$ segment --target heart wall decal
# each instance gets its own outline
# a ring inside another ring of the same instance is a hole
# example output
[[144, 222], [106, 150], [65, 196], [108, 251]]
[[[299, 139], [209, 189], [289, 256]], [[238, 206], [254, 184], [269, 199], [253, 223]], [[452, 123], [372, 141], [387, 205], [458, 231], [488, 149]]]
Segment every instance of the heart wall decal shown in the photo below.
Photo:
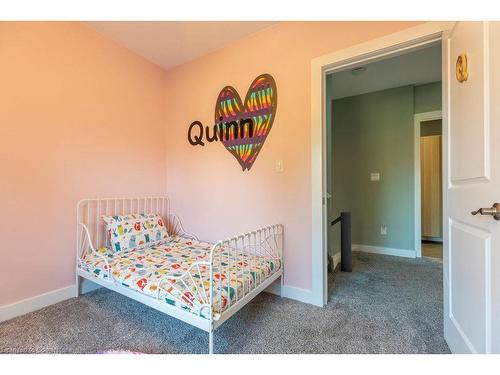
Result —
[[230, 153], [236, 158], [243, 170], [250, 170], [265, 142], [274, 122], [277, 108], [277, 89], [275, 81], [271, 75], [263, 74], [254, 79], [247, 92], [244, 102], [242, 102], [238, 92], [231, 86], [224, 87], [218, 96], [215, 108], [215, 121], [218, 125], [218, 131], [219, 139]]

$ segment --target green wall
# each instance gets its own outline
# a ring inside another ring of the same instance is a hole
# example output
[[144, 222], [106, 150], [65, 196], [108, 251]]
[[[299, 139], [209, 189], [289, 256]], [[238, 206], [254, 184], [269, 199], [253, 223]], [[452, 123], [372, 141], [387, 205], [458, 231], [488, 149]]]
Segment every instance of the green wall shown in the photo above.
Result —
[[[439, 110], [441, 105], [440, 82], [421, 86], [407, 86], [335, 100], [332, 105], [332, 162], [333, 168], [331, 189], [333, 196], [332, 216], [337, 217], [341, 211], [352, 211], [352, 243], [402, 249], [414, 249], [414, 113]], [[340, 230], [334, 227], [331, 234], [330, 249], [332, 253], [340, 251]], [[373, 171], [380, 173], [380, 182], [370, 181], [370, 175]], [[387, 235], [380, 235], [380, 227], [384, 223], [387, 227]]]
[[415, 113], [431, 112], [432, 111], [441, 110], [442, 106], [441, 107], [442, 95], [441, 82], [436, 82], [427, 84], [414, 87], [414, 103]]

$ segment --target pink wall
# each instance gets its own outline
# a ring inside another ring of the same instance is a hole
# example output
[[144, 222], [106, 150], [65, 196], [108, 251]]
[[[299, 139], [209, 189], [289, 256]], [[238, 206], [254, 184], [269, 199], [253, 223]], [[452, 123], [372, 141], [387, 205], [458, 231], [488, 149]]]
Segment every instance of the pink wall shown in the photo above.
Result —
[[[213, 240], [263, 225], [278, 222], [285, 224], [286, 238], [285, 250], [286, 284], [309, 290], [311, 284], [310, 217], [310, 62], [313, 57], [403, 29], [414, 23], [283, 23], [253, 35], [230, 46], [165, 73], [157, 67], [79, 23], [22, 23], [0, 22], [0, 206], [2, 210], [0, 255], [2, 262], [0, 277], [0, 306], [74, 284], [75, 203], [82, 197], [169, 194], [174, 208], [184, 221], [187, 229], [200, 234], [201, 238]], [[187, 127], [193, 120], [200, 120], [206, 125], [213, 124], [215, 100], [221, 88], [227, 84], [233, 85], [244, 96], [249, 85], [257, 75], [264, 72], [272, 74], [277, 82], [279, 96], [277, 118], [265, 145], [251, 171], [243, 173], [239, 165], [219, 142], [202, 147], [191, 147], [186, 140]], [[280, 174], [273, 171], [276, 158], [284, 160], [285, 172]]]
[[[311, 255], [310, 106], [310, 66], [311, 58], [417, 25], [409, 22], [320, 22], [314, 23], [289, 22], [278, 24], [204, 57], [170, 70], [167, 74], [166, 90], [168, 115], [166, 124], [167, 132], [167, 191], [173, 207], [184, 221], [186, 229], [198, 233], [202, 239], [213, 240], [272, 223], [282, 223], [285, 227], [285, 281], [287, 285], [307, 290], [311, 289]], [[194, 147], [189, 144], [186, 137], [189, 124], [198, 119], [205, 125], [213, 125], [215, 102], [221, 89], [226, 85], [234, 85], [243, 99], [252, 80], [261, 73], [270, 73], [276, 79], [278, 91], [278, 106], [276, 120], [264, 146], [250, 172], [243, 172], [237, 162], [219, 142]], [[284, 173], [276, 173], [274, 168], [276, 159], [284, 160]]]
[[1, 209], [0, 250], [1, 267], [0, 278], [0, 306], [74, 284], [74, 254], [76, 203], [80, 198], [94, 196], [116, 196], [162, 194], [166, 187], [165, 142], [164, 72], [159, 68], [98, 34], [83, 24], [75, 23], [22, 23], [0, 22], [0, 205]]

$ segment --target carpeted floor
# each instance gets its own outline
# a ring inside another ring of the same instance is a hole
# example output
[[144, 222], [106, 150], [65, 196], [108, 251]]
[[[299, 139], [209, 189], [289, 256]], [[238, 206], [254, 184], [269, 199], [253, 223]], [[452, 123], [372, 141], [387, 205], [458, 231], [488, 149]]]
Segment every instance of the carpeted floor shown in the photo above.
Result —
[[[330, 301], [324, 309], [266, 293], [262, 293], [215, 332], [215, 353], [449, 353], [442, 334], [442, 264], [425, 258], [409, 259], [362, 253], [353, 253], [353, 273], [335, 272], [330, 278]], [[101, 289], [75, 299], [68, 300], [0, 324], [0, 353], [95, 353], [113, 349], [119, 349], [149, 353], [207, 353], [208, 334], [111, 291]]]

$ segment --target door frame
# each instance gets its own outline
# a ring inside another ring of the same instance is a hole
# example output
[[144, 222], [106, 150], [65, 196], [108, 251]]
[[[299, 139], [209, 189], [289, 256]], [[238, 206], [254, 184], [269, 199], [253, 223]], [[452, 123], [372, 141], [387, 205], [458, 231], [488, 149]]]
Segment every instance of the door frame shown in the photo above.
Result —
[[[323, 306], [327, 303], [327, 236], [328, 230], [326, 202], [327, 183], [326, 168], [326, 126], [325, 121], [326, 107], [325, 103], [326, 97], [325, 81], [327, 73], [347, 69], [359, 64], [364, 64], [384, 59], [416, 49], [441, 40], [449, 34], [456, 23], [454, 20], [449, 22], [429, 22], [338, 51], [314, 58], [311, 62], [311, 243], [312, 259], [311, 302], [316, 305]], [[443, 120], [443, 128], [449, 126]], [[447, 199], [443, 195], [443, 202]], [[441, 82], [447, 82], [443, 78]]]
[[[421, 166], [420, 153], [421, 123], [423, 122], [435, 120], [442, 120], [442, 110], [436, 111], [418, 113], [414, 115], [414, 166], [415, 188], [415, 235], [414, 233], [415, 241], [415, 257], [422, 257], [421, 240], [422, 242], [421, 227]], [[441, 137], [443, 143], [443, 136], [442, 138]]]

